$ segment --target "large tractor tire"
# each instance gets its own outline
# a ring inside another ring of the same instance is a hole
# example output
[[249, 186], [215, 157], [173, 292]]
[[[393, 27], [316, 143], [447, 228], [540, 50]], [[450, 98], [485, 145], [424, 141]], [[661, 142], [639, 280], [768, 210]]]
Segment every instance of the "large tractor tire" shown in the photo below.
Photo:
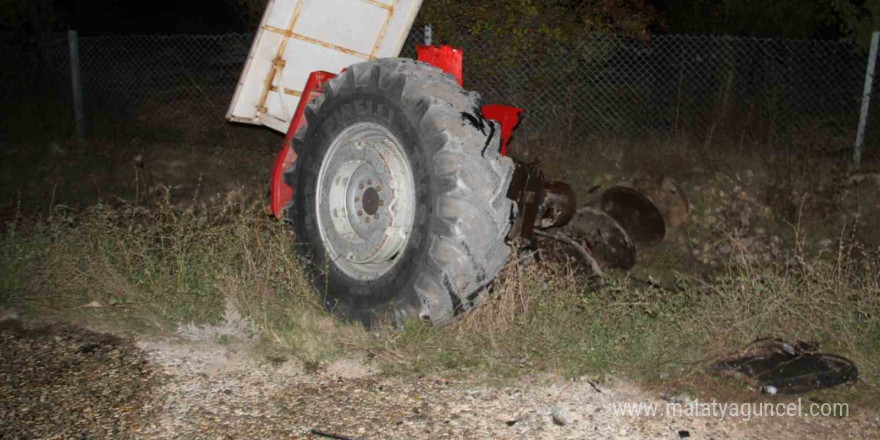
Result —
[[399, 325], [408, 319], [419, 318], [441, 326], [475, 305], [504, 264], [511, 248], [504, 242], [510, 226], [513, 204], [506, 196], [514, 163], [499, 153], [500, 127], [481, 115], [479, 94], [463, 91], [453, 77], [428, 64], [407, 59], [381, 59], [356, 64], [324, 85], [324, 94], [305, 109], [306, 125], [296, 133], [293, 142], [298, 159], [285, 176], [295, 193], [286, 215], [295, 228], [296, 250], [303, 255], [316, 288], [325, 306], [346, 320], [359, 321], [370, 328], [385, 322]]

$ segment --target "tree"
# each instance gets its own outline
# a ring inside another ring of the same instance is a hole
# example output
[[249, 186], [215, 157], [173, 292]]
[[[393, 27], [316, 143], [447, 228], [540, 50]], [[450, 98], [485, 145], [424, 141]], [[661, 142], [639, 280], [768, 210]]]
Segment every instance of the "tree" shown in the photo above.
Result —
[[0, 29], [3, 29], [2, 38], [4, 43], [13, 45], [26, 44], [33, 44], [39, 48], [38, 52], [44, 61], [48, 61], [48, 45], [51, 41], [54, 33], [61, 28], [63, 21], [61, 15], [56, 12], [54, 0], [0, 0]]
[[484, 40], [517, 45], [525, 41], [543, 38], [568, 43], [575, 42], [589, 33], [616, 33], [638, 38], [647, 38], [649, 26], [657, 20], [657, 16], [647, 2], [639, 0], [475, 0], [467, 2], [452, 0], [431, 0], [423, 2], [419, 17], [420, 22], [433, 24], [439, 38], [452, 42], [471, 37], [479, 37]]
[[768, 37], [803, 38], [827, 37], [827, 29], [833, 25], [834, 11], [830, 2], [822, 0], [775, 0], [771, 2], [763, 0], [666, 0], [658, 3], [658, 7], [667, 18], [669, 32], [693, 34], [717, 34], [743, 36]]
[[539, 60], [545, 55], [547, 44], [555, 46], [561, 45], [576, 48], [584, 41], [597, 33], [613, 33], [643, 40], [648, 39], [650, 26], [658, 21], [658, 17], [646, 1], [638, 0], [474, 0], [467, 2], [452, 0], [428, 0], [423, 3], [417, 22], [432, 25], [438, 42], [458, 46], [478, 43], [491, 48], [495, 56], [491, 59], [467, 59], [470, 70], [491, 73], [512, 67], [523, 60]]
[[863, 49], [867, 49], [870, 41], [871, 33], [876, 30], [880, 30], [880, 0], [833, 0], [832, 4], [838, 18], [841, 32], [849, 39]]
[[246, 32], [252, 32], [256, 31], [258, 27], [267, 4], [267, 0], [223, 0], [234, 11], [239, 19], [241, 25]]

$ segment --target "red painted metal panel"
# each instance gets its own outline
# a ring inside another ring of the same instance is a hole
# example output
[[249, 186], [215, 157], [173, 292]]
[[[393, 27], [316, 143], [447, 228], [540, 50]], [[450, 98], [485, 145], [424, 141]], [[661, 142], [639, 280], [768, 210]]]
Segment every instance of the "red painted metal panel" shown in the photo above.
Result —
[[336, 75], [323, 71], [317, 71], [310, 74], [284, 140], [281, 151], [277, 155], [273, 169], [270, 186], [270, 204], [272, 213], [276, 218], [281, 219], [284, 206], [292, 199], [293, 189], [284, 183], [284, 173], [295, 161], [297, 156], [292, 147], [292, 139], [295, 134], [306, 122], [303, 117], [306, 105], [323, 93], [323, 84]]
[[506, 156], [508, 145], [513, 133], [520, 121], [524, 110], [520, 108], [510, 106], [495, 104], [481, 106], [481, 111], [486, 118], [494, 120], [501, 124], [501, 132], [502, 140], [501, 153]]
[[419, 60], [435, 66], [455, 76], [460, 86], [463, 86], [463, 49], [459, 48], [454, 48], [448, 45], [434, 46], [428, 46], [416, 45], [417, 56]]

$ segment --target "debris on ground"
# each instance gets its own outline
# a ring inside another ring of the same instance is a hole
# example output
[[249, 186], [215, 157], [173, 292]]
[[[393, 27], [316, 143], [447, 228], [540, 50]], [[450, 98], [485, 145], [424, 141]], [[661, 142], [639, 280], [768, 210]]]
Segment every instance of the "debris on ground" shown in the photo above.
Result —
[[794, 394], [854, 382], [858, 377], [858, 369], [850, 360], [836, 355], [815, 353], [816, 345], [802, 342], [789, 343], [777, 338], [758, 339], [738, 353], [714, 363], [713, 370], [722, 375], [735, 377], [768, 395], [785, 394]]
[[615, 415], [615, 405], [640, 402], [653, 405], [659, 401], [634, 384], [608, 376], [599, 393], [591, 379], [562, 380], [544, 376], [523, 376], [510, 385], [487, 384], [485, 378], [453, 379], [430, 375], [413, 377], [384, 374], [367, 366], [354, 369], [357, 359], [337, 359], [320, 372], [309, 373], [293, 358], [276, 364], [249, 354], [242, 345], [187, 341], [182, 339], [132, 341], [71, 326], [30, 327], [19, 322], [0, 322], [0, 410], [4, 421], [0, 426], [0, 438], [144, 438], [165, 439], [188, 438], [319, 438], [312, 429], [340, 438], [367, 439], [474, 439], [497, 438], [521, 439], [644, 438], [694, 437], [722, 439], [757, 438], [801, 439], [803, 431], [814, 433], [816, 438], [878, 437], [873, 414], [864, 410], [844, 419], [833, 417], [754, 418], [748, 423], [702, 417], [657, 415], [640, 417]]
[[29, 326], [16, 319], [0, 320], [0, 412], [3, 422], [0, 426], [0, 438], [124, 438], [148, 429], [143, 420], [149, 420], [161, 406], [152, 392], [161, 381], [161, 374], [146, 359], [143, 352], [130, 342], [112, 335], [97, 333], [68, 325]]
[[641, 182], [638, 187], [630, 183], [612, 186], [602, 192], [598, 199], [591, 201], [576, 211], [570, 221], [557, 231], [551, 232], [535, 231], [539, 235], [554, 239], [572, 247], [580, 258], [590, 266], [593, 274], [601, 276], [603, 268], [630, 269], [635, 265], [638, 251], [656, 246], [663, 241], [669, 228], [679, 226], [686, 221], [688, 213], [687, 201], [682, 190], [668, 177], [652, 183]]
[[552, 409], [551, 413], [551, 417], [554, 423], [559, 426], [563, 426], [567, 425], [570, 421], [570, 416], [567, 411], [563, 408], [557, 406]]

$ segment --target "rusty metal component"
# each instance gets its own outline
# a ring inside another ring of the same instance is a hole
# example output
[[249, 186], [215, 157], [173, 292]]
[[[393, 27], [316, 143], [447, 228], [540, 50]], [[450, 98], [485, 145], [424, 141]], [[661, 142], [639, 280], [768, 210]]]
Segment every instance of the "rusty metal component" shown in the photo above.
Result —
[[511, 182], [508, 190], [507, 197], [515, 202], [517, 207], [517, 213], [507, 237], [508, 241], [522, 240], [522, 247], [535, 248], [536, 244], [534, 233], [534, 227], [538, 214], [538, 210], [543, 193], [544, 179], [543, 173], [536, 164], [527, 164], [516, 162]]
[[567, 244], [573, 248], [581, 259], [590, 266], [593, 275], [600, 277], [605, 276], [598, 262], [584, 244], [576, 240], [562, 232], [558, 231], [549, 232], [540, 230], [536, 230], [536, 234], [556, 240], [562, 243]]
[[582, 243], [589, 253], [604, 266], [628, 270], [634, 266], [637, 254], [636, 247], [624, 228], [608, 214], [598, 209], [590, 207], [585, 207], [578, 210], [574, 215], [572, 219], [562, 230], [574, 239]]
[[602, 195], [600, 202], [600, 209], [614, 219], [627, 233], [636, 247], [642, 249], [654, 246], [663, 241], [666, 231], [665, 221], [661, 212], [650, 199], [640, 192], [632, 188], [620, 186], [616, 186], [605, 191]]
[[668, 231], [685, 223], [689, 215], [689, 204], [685, 194], [675, 180], [667, 176], [662, 177], [646, 178], [635, 179], [633, 182], [634, 187], [651, 200], [661, 213]]
[[539, 229], [544, 229], [563, 226], [571, 220], [575, 212], [576, 205], [574, 192], [570, 186], [566, 183], [553, 181], [544, 183], [542, 200], [538, 208], [538, 213], [534, 226]]

